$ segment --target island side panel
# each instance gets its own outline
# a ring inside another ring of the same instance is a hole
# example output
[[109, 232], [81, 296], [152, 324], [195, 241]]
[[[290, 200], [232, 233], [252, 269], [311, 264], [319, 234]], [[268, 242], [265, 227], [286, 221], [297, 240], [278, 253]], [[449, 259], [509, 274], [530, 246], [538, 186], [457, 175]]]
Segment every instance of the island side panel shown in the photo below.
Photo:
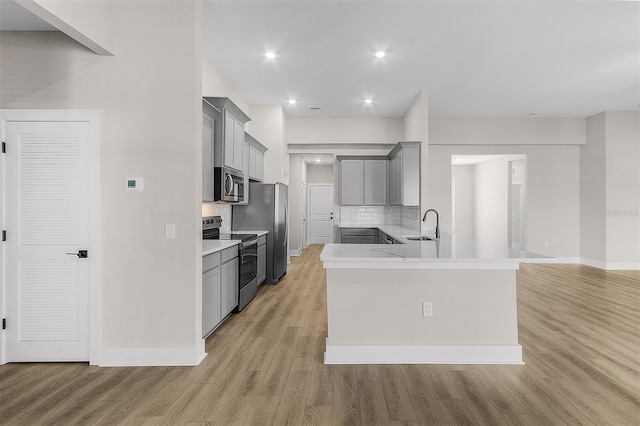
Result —
[[[327, 269], [328, 345], [513, 345], [518, 346], [516, 283], [516, 270], [446, 270], [430, 269], [426, 270], [380, 269]], [[422, 317], [422, 301], [432, 302], [434, 316]]]

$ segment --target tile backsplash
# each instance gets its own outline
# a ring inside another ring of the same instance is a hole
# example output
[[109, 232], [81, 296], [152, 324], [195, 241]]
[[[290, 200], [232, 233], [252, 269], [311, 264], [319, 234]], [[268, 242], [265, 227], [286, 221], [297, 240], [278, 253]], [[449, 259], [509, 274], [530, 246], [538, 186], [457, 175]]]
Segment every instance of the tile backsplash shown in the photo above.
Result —
[[419, 229], [420, 225], [420, 213], [418, 207], [384, 206], [341, 206], [341, 223], [350, 223], [366, 225], [374, 225], [378, 224], [393, 225], [400, 225], [406, 228], [415, 229]]
[[220, 231], [224, 233], [231, 233], [232, 206], [227, 204], [220, 204], [210, 203], [202, 203], [202, 217], [210, 216], [214, 216], [219, 215], [222, 219], [222, 223]]
[[421, 221], [420, 212], [420, 207], [402, 207], [402, 217], [401, 222], [403, 227], [406, 228], [420, 230], [420, 219]]

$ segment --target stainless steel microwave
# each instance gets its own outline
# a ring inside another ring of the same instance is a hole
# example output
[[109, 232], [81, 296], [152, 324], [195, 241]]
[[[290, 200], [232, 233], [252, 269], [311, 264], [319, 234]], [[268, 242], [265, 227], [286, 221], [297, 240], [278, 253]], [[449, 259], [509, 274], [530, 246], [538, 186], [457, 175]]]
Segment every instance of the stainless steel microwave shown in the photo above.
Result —
[[244, 176], [243, 172], [231, 168], [223, 167], [214, 167], [214, 197], [215, 201], [234, 203], [244, 201], [244, 193], [245, 189], [244, 184]]

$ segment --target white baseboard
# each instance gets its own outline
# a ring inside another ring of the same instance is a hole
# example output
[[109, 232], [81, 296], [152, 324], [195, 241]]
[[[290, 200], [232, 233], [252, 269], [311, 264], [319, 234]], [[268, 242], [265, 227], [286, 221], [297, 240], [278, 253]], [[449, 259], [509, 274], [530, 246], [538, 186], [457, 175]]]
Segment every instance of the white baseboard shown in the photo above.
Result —
[[557, 259], [557, 263], [566, 264], [580, 264], [582, 263], [582, 259], [578, 257], [558, 257]]
[[331, 345], [327, 344], [324, 359], [324, 364], [525, 364], [522, 360], [522, 347], [518, 345], [432, 345], [410, 346], [374, 345]]
[[206, 355], [204, 339], [200, 339], [195, 347], [144, 348], [103, 348], [100, 365], [105, 367], [114, 366], [192, 366], [199, 365]]
[[292, 256], [300, 256], [302, 254], [303, 250], [304, 249], [300, 249], [296, 250], [289, 250], [289, 255]]
[[598, 261], [590, 259], [582, 258], [580, 262], [581, 264], [605, 270], [640, 270], [640, 263], [622, 263], [606, 262]]

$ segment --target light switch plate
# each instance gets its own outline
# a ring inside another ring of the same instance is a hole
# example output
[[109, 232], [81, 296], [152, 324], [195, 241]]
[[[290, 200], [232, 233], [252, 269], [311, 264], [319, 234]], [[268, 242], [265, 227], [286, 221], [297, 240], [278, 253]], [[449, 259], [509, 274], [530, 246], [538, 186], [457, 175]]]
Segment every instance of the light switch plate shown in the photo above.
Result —
[[432, 302], [422, 302], [422, 313], [423, 317], [431, 317], [433, 314], [432, 306]]
[[175, 239], [175, 224], [165, 224], [165, 239]]

